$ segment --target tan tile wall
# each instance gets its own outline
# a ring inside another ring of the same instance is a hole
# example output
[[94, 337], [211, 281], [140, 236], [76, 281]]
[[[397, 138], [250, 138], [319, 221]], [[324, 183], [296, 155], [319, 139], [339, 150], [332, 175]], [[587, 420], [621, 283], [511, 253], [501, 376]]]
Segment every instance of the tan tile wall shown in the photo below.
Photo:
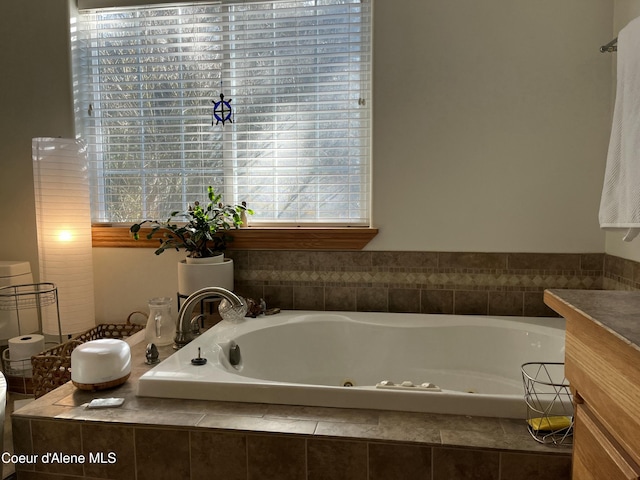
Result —
[[[30, 422], [33, 444], [24, 446], [22, 451], [74, 453], [83, 452], [88, 459], [90, 452], [116, 452], [116, 463], [50, 464], [18, 465], [18, 480], [47, 479], [142, 480], [216, 478], [231, 480], [374, 480], [407, 479], [442, 480], [460, 479], [489, 480], [523, 480], [570, 479], [570, 454], [524, 453], [485, 449], [444, 447], [325, 438], [320, 439], [294, 435], [228, 433], [217, 431], [143, 427], [43, 420], [18, 420]], [[70, 446], [68, 438], [73, 438], [78, 445]]]
[[551, 254], [509, 253], [341, 251], [337, 252], [315, 251], [230, 251], [236, 265], [236, 289], [240, 294], [254, 298], [264, 298], [269, 306], [302, 310], [388, 311], [392, 312], [500, 315], [555, 316], [554, 312], [544, 305], [542, 298], [543, 291], [548, 288], [603, 289], [604, 254]]
[[610, 255], [604, 255], [604, 262], [603, 289], [610, 290], [640, 290], [640, 263], [633, 261]]

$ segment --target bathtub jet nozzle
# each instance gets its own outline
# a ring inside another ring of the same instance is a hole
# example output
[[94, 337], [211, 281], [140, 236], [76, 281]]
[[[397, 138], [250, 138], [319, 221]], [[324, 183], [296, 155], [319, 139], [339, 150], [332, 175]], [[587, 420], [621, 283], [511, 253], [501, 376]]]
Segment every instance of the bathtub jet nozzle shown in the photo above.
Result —
[[228, 289], [221, 287], [212, 286], [200, 289], [188, 296], [181, 307], [178, 315], [175, 338], [173, 348], [177, 350], [181, 348], [195, 338], [191, 325], [191, 319], [195, 305], [201, 301], [210, 298], [221, 299], [225, 299], [230, 303], [231, 307], [239, 311], [244, 310], [243, 317], [246, 312], [246, 304], [243, 299]]
[[233, 341], [230, 345], [229, 350], [229, 362], [232, 366], [237, 367], [241, 362], [241, 356], [240, 347], [234, 342]]

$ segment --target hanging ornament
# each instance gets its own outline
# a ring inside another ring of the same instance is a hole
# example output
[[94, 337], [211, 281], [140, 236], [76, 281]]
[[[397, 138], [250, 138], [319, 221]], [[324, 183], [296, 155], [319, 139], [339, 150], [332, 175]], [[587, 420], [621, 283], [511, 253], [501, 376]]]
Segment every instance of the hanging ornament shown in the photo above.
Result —
[[230, 104], [232, 100], [224, 101], [224, 94], [220, 93], [220, 101], [211, 100], [214, 105], [213, 110], [212, 126], [214, 125], [213, 121], [215, 118], [215, 125], [217, 125], [221, 122], [223, 126], [226, 121], [233, 123], [231, 118], [232, 114], [232, 108]]

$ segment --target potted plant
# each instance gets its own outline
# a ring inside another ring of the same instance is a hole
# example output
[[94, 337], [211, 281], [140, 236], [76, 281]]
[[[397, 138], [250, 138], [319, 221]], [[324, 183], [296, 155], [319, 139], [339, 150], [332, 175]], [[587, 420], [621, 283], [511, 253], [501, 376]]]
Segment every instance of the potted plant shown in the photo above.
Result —
[[151, 229], [145, 238], [152, 239], [159, 233], [159, 246], [154, 253], [158, 256], [168, 249], [183, 250], [187, 252], [187, 257], [178, 263], [178, 294], [188, 295], [205, 286], [220, 286], [233, 290], [233, 261], [223, 257], [227, 246], [232, 239], [228, 232], [232, 229], [236, 229], [246, 223], [246, 214], [253, 215], [253, 211], [247, 208], [245, 203], [233, 205], [223, 204], [221, 195], [216, 193], [213, 187], [208, 186], [208, 203], [203, 208], [198, 201], [185, 212], [173, 211], [165, 222], [147, 220], [131, 225], [130, 231], [134, 239], [138, 240], [143, 224], [149, 224]]

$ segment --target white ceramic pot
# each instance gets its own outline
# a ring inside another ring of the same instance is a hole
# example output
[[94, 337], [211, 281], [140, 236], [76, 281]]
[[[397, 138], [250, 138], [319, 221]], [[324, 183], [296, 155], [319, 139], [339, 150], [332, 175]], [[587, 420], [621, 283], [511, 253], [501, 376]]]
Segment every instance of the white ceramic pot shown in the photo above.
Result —
[[234, 286], [234, 267], [232, 259], [225, 258], [221, 261], [216, 263], [188, 263], [186, 259], [178, 262], [178, 293], [181, 295], [189, 295], [202, 288], [209, 286], [216, 286], [223, 287], [229, 290], [233, 290]]
[[222, 263], [225, 259], [224, 254], [220, 254], [215, 256], [209, 257], [196, 257], [198, 258], [190, 257], [186, 257], [185, 260], [187, 264], [211, 264]]

